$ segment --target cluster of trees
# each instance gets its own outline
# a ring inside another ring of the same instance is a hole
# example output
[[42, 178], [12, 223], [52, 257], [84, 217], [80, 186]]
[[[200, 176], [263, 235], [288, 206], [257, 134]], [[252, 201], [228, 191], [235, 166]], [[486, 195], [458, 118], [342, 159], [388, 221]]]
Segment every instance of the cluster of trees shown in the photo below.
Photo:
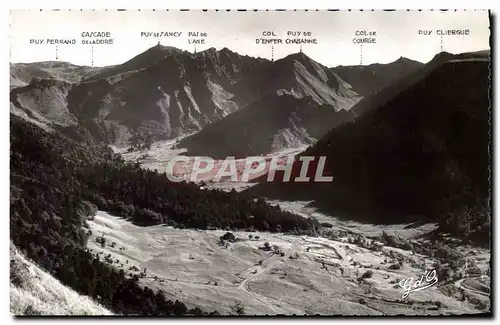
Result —
[[136, 150], [150, 150], [153, 143], [153, 139], [151, 136], [145, 135], [140, 133], [137, 128], [136, 128], [132, 137], [130, 140], [131, 145], [128, 150], [130, 152]]
[[87, 180], [81, 190], [84, 197], [96, 203], [99, 209], [127, 218], [139, 225], [151, 225], [165, 223], [179, 227], [198, 228], [203, 229], [214, 227], [223, 229], [227, 227], [233, 229], [246, 229], [250, 227], [265, 231], [301, 231], [306, 232], [313, 231], [320, 226], [314, 219], [307, 219], [286, 211], [281, 210], [278, 206], [270, 206], [265, 200], [252, 198], [234, 191], [229, 193], [217, 189], [209, 190], [200, 190], [196, 184], [176, 183], [170, 182], [166, 176], [155, 171], [145, 170], [136, 165], [128, 164], [112, 165], [108, 162], [100, 162], [79, 171], [77, 178]]
[[96, 147], [86, 143], [76, 142], [58, 132], [48, 132], [11, 114], [11, 147], [10, 218], [11, 240], [31, 259], [64, 283], [85, 295], [89, 295], [117, 313], [130, 314], [165, 315], [204, 314], [199, 309], [188, 310], [181, 302], [166, 301], [162, 293], [138, 286], [137, 279], [128, 279], [122, 270], [117, 270], [86, 251], [87, 233], [83, 227], [90, 212], [88, 200], [102, 209], [127, 218], [140, 225], [150, 225], [168, 222], [182, 227], [205, 228], [209, 226], [244, 228], [251, 226], [257, 229], [268, 230], [314, 231], [318, 223], [270, 206], [262, 200], [257, 200], [234, 193], [225, 193], [221, 191], [201, 191], [195, 184], [172, 183], [163, 175], [141, 169], [138, 165], [126, 164], [109, 149]]

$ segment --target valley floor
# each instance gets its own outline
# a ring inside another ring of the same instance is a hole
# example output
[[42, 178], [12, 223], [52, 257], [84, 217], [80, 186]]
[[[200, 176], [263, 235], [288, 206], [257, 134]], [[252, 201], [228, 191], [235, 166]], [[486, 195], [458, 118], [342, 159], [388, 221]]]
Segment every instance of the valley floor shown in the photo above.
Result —
[[[465, 314], [485, 312], [484, 308], [489, 308], [489, 278], [485, 275], [464, 278], [455, 282], [445, 281], [421, 291], [413, 292], [406, 298], [402, 298], [404, 291], [399, 282], [410, 277], [416, 280], [434, 265], [435, 259], [405, 250], [384, 246], [381, 251], [374, 251], [348, 242], [348, 238], [340, 237], [333, 240], [320, 237], [295, 236], [276, 233], [252, 232], [233, 232], [239, 241], [220, 245], [219, 238], [226, 231], [218, 230], [182, 230], [164, 226], [138, 227], [125, 220], [100, 211], [89, 223], [92, 234], [87, 247], [116, 266], [121, 267], [130, 275], [138, 274], [141, 283], [151, 288], [163, 290], [168, 298], [181, 300], [189, 307], [199, 307], [207, 311], [216, 310], [222, 314], [270, 315], [274, 314], [373, 315], [388, 315], [403, 314], [408, 315]], [[482, 268], [488, 267], [489, 252], [477, 249], [476, 258]], [[398, 258], [405, 261], [397, 271], [389, 268]], [[105, 237], [105, 245], [97, 244], [96, 236]], [[466, 299], [458, 299], [454, 291], [459, 291]], [[263, 250], [266, 242], [272, 247], [269, 251]]]
[[[268, 203], [279, 204], [281, 208], [332, 225], [328, 232], [337, 236], [310, 237], [258, 232], [233, 232], [238, 241], [221, 245], [218, 238], [226, 232], [221, 230], [182, 230], [164, 226], [138, 227], [123, 219], [101, 212], [89, 224], [92, 234], [88, 249], [107, 257], [110, 262], [123, 268], [129, 275], [139, 275], [141, 283], [155, 289], [162, 289], [168, 298], [181, 300], [189, 307], [199, 307], [206, 311], [216, 310], [222, 314], [234, 314], [261, 315], [270, 314], [377, 315], [431, 315], [470, 314], [490, 311], [489, 284], [490, 251], [463, 245], [454, 240], [452, 251], [459, 256], [470, 256], [480, 274], [468, 275], [467, 270], [448, 279], [439, 279], [439, 283], [424, 290], [412, 292], [404, 299], [400, 281], [411, 278], [415, 281], [435, 267], [437, 261], [432, 254], [421, 255], [409, 250], [387, 246], [376, 242], [383, 232], [395, 234], [403, 240], [420, 245], [434, 245], [426, 236], [437, 228], [436, 224], [373, 225], [338, 219], [321, 213], [308, 206], [308, 202], [288, 202], [275, 200]], [[174, 156], [185, 154], [183, 149], [172, 150], [176, 139], [154, 143], [149, 151], [118, 150], [128, 160], [140, 162], [143, 167], [165, 172], [165, 163]], [[212, 173], [206, 175], [206, 187], [240, 191], [254, 184], [231, 182], [211, 182]], [[282, 157], [300, 152], [300, 148], [272, 154]], [[355, 237], [377, 244], [379, 249], [354, 241]], [[190, 166], [185, 166], [177, 175], [187, 177], [190, 171]], [[106, 245], [96, 243], [96, 236], [104, 236]], [[271, 250], [262, 250], [267, 241]]]

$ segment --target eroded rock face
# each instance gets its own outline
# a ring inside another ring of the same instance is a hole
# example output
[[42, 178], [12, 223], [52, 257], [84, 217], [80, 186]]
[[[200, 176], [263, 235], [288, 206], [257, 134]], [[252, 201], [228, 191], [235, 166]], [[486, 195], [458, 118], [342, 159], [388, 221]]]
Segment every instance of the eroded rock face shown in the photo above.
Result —
[[[295, 105], [305, 108], [303, 99], [308, 99], [310, 106], [328, 106], [331, 115], [343, 110], [347, 110], [360, 99], [357, 93], [333, 72], [302, 54], [294, 54], [276, 62], [240, 55], [225, 48], [219, 51], [212, 48], [197, 54], [193, 54], [169, 47], [156, 46], [120, 65], [96, 69], [87, 68], [78, 70], [73, 66], [63, 67], [46, 64], [11, 65], [11, 77], [12, 83], [11, 101], [16, 111], [24, 113], [46, 125], [57, 125], [63, 127], [83, 128], [89, 132], [93, 140], [120, 146], [136, 141], [167, 139], [199, 131], [207, 125], [220, 120], [246, 107], [259, 107], [270, 98], [285, 96], [298, 100], [287, 105], [294, 116], [284, 116], [285, 127], [278, 125], [272, 127], [269, 148], [280, 148], [313, 143], [316, 133], [303, 126], [300, 119], [309, 117], [293, 113]], [[260, 118], [258, 109], [254, 118]], [[67, 78], [78, 74], [79, 78]], [[272, 107], [277, 111], [283, 107]], [[309, 115], [314, 115], [314, 109]]]
[[[66, 76], [77, 74], [74, 65], [70, 68], [51, 65], [47, 63], [11, 65], [11, 102], [16, 110], [29, 115], [47, 125], [55, 124], [64, 127], [79, 125], [87, 129], [95, 140], [109, 142], [119, 145], [128, 141], [135, 136], [158, 138], [169, 138], [199, 130], [205, 125], [223, 117], [247, 104], [247, 99], [235, 99], [236, 83], [255, 65], [264, 64], [268, 61], [240, 56], [227, 50], [216, 51], [212, 49], [194, 55], [174, 48], [157, 46], [120, 65], [92, 70], [87, 69], [81, 76], [70, 79]], [[255, 97], [250, 94], [248, 101]]]
[[242, 157], [264, 154], [290, 148], [299, 148], [313, 144], [331, 129], [352, 119], [357, 115], [350, 113], [350, 108], [358, 102], [361, 98], [349, 85], [330, 70], [301, 53], [296, 53], [276, 61], [270, 66], [262, 69], [243, 81], [248, 91], [253, 92], [256, 99], [230, 116], [208, 125], [202, 131], [187, 138], [180, 142], [179, 147], [188, 149], [187, 155], [206, 155], [219, 158], [230, 156]]

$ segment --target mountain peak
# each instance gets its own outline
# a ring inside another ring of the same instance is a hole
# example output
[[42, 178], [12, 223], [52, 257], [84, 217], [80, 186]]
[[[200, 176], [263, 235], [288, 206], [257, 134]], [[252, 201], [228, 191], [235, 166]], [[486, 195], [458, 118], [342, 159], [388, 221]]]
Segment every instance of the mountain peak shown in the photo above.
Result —
[[449, 60], [455, 57], [455, 55], [451, 53], [444, 51], [441, 52], [435, 55], [431, 61], [441, 61], [441, 62]]
[[294, 62], [297, 61], [304, 64], [308, 64], [312, 62], [318, 63], [302, 52], [295, 52], [297, 53], [292, 53], [280, 59], [275, 61], [276, 62], [285, 63], [285, 64], [289, 63], [289, 64]]
[[169, 46], [165, 46], [158, 43], [158, 44], [150, 48], [131, 59], [123, 64], [123, 66], [132, 66], [135, 68], [139, 68], [148, 66], [153, 64], [169, 55], [178, 54], [184, 52], [176, 47]]
[[223, 48], [218, 52], [225, 55], [236, 55], [241, 56], [241, 55], [235, 52], [230, 50], [229, 48], [225, 47]]
[[405, 65], [421, 65], [422, 63], [418, 61], [414, 60], [402, 56], [395, 61], [393, 63]]
[[413, 61], [405, 57], [402, 56], [398, 58], [395, 62], [404, 62]]
[[198, 54], [214, 54], [218, 51], [217, 50], [215, 47], [211, 47], [209, 48], [204, 50], [197, 53]]
[[172, 46], [167, 46], [163, 45], [158, 42], [156, 45], [149, 48], [145, 51], [142, 53], [137, 56], [139, 56], [142, 54], [152, 52], [152, 51], [157, 52], [166, 52], [166, 54], [169, 54], [173, 52], [182, 52], [182, 50]]
[[312, 60], [312, 59], [302, 52], [297, 52], [288, 55], [280, 60], [296, 60], [300, 61], [307, 60]]
[[193, 54], [194, 57], [200, 58], [204, 58], [208, 57], [212, 58], [220, 56], [219, 55], [220, 51], [216, 51], [218, 50], [214, 47], [210, 47], [210, 48], [204, 50]]

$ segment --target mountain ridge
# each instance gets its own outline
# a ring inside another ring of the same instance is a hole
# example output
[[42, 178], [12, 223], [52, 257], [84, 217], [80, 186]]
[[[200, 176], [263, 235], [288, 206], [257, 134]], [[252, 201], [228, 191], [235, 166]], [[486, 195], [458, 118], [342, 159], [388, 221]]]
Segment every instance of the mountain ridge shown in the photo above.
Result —
[[[129, 142], [134, 138], [167, 139], [201, 130], [205, 125], [215, 122], [255, 101], [277, 91], [289, 93], [298, 98], [310, 95], [320, 104], [329, 103], [339, 107], [346, 104], [343, 98], [357, 95], [333, 73], [327, 71], [319, 64], [301, 53], [289, 56], [275, 62], [243, 56], [226, 48], [218, 51], [213, 48], [193, 54], [170, 47], [155, 46], [120, 65], [95, 70], [91, 76], [76, 83], [67, 84], [62, 81], [57, 85], [37, 79], [22, 87], [14, 87], [11, 93], [11, 101], [17, 109], [31, 114], [47, 124], [55, 123], [66, 127], [78, 124], [87, 129], [94, 140], [121, 145]], [[331, 90], [327, 83], [337, 87], [340, 91]]]

